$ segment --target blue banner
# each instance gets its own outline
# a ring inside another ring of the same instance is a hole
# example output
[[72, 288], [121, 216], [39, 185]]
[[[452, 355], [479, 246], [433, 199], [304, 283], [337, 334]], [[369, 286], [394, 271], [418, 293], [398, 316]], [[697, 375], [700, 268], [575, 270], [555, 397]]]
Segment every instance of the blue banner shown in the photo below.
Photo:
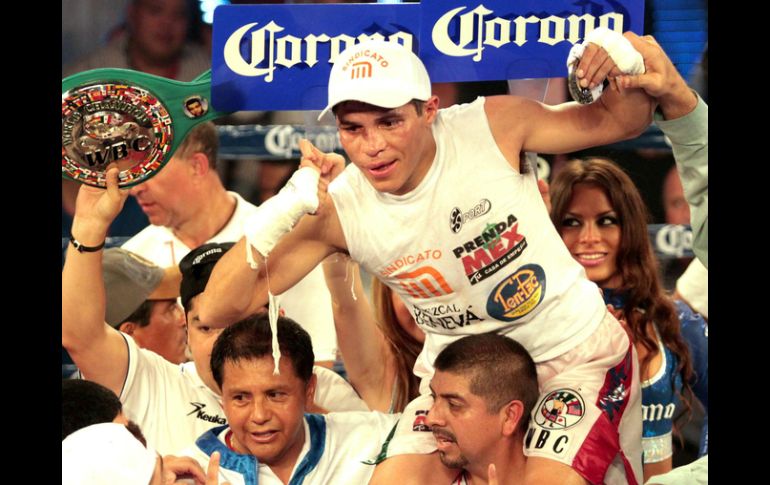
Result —
[[601, 25], [621, 32], [629, 30], [641, 32], [643, 24], [643, 0], [600, 0], [592, 1], [556, 0], [476, 0], [469, 2], [454, 0], [424, 0], [419, 4], [230, 5], [215, 9], [213, 30], [212, 79], [212, 105], [219, 110], [298, 110], [321, 109], [326, 105], [328, 76], [335, 57], [349, 45], [373, 37], [403, 44], [418, 54], [425, 63], [433, 82], [443, 82], [558, 77], [566, 76], [565, 60], [570, 47], [584, 37], [586, 31]]
[[418, 52], [420, 4], [373, 4], [303, 5], [243, 5], [218, 7], [215, 11], [213, 29], [212, 73], [212, 104], [218, 109], [227, 111], [244, 110], [287, 110], [322, 109], [326, 103], [328, 78], [334, 58], [346, 47], [374, 36], [381, 36], [384, 40], [397, 41]]
[[621, 32], [631, 30], [641, 34], [643, 27], [643, 2], [618, 1], [510, 0], [459, 1], [455, 0], [423, 0], [421, 46], [419, 54], [434, 82], [476, 81], [558, 77], [567, 77], [566, 61], [568, 53], [573, 44], [582, 42], [587, 30], [602, 26]]

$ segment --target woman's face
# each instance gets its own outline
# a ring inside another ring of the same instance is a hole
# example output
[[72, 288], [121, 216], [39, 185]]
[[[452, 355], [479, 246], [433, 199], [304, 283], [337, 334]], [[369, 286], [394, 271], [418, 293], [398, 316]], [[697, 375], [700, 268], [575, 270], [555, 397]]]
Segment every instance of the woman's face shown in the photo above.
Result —
[[389, 291], [394, 312], [400, 326], [411, 336], [419, 342], [424, 343], [425, 339], [425, 336], [423, 332], [416, 323], [409, 310], [398, 295], [393, 290]]
[[591, 184], [580, 183], [574, 186], [572, 198], [560, 223], [560, 232], [564, 242], [574, 259], [584, 267], [588, 278], [599, 286], [607, 288], [618, 288], [623, 284], [622, 277], [617, 266], [617, 256], [621, 238], [621, 232], [618, 216], [603, 189]]

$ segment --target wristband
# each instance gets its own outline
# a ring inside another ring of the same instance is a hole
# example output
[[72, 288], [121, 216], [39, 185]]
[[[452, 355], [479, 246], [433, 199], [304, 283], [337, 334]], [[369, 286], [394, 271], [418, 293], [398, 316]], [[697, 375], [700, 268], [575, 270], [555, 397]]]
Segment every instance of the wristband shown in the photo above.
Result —
[[74, 236], [70, 235], [70, 241], [75, 249], [79, 252], [83, 253], [84, 252], [96, 252], [100, 250], [105, 247], [106, 240], [97, 246], [86, 246], [81, 243], [74, 238]]

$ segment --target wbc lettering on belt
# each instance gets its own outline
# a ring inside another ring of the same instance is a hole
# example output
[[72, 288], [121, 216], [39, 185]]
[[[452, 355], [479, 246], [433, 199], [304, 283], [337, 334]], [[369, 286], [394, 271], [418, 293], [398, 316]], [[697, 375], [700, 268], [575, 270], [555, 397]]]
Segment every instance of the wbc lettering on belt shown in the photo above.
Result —
[[481, 234], [453, 249], [454, 256], [461, 260], [466, 275], [471, 284], [475, 285], [493, 275], [520, 256], [527, 246], [527, 239], [518, 232], [518, 225], [517, 218], [510, 213], [504, 221], [488, 223]]

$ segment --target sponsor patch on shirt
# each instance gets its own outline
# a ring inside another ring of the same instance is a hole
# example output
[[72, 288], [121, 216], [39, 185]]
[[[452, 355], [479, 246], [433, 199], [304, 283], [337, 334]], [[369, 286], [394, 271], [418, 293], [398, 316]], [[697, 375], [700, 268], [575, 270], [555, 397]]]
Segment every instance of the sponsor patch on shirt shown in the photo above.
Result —
[[521, 318], [533, 311], [536, 306], [543, 300], [546, 290], [546, 278], [543, 268], [536, 264], [526, 264], [500, 282], [489, 295], [487, 303], [487, 313], [492, 317], [498, 320], [511, 322]]

